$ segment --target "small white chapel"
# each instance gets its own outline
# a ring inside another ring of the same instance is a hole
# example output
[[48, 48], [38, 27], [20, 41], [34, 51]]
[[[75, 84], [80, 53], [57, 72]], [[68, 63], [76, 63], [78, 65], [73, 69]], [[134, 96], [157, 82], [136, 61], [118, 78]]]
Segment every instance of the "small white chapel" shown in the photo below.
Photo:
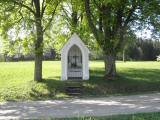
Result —
[[89, 51], [88, 49], [77, 34], [75, 33], [74, 33], [69, 40], [64, 46], [61, 51], [61, 80], [89, 80]]

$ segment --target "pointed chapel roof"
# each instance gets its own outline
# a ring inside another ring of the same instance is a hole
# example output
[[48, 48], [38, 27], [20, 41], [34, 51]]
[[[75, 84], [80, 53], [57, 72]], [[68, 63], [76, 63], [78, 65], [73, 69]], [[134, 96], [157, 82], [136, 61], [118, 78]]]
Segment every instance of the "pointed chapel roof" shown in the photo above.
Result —
[[78, 45], [81, 44], [83, 48], [87, 50], [88, 54], [89, 52], [89, 50], [86, 46], [82, 41], [79, 36], [78, 36], [75, 32], [64, 46], [61, 51], [61, 52], [66, 50], [68, 48], [69, 44], [80, 46]]

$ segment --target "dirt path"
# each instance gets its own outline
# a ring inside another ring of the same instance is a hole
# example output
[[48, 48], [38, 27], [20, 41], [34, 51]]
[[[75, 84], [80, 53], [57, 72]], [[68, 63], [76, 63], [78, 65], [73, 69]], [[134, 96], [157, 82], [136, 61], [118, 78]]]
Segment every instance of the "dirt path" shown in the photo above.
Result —
[[160, 112], [160, 93], [156, 93], [154, 94], [135, 95], [127, 96], [119, 96], [115, 97], [97, 98], [80, 99], [64, 100], [55, 100], [41, 101], [21, 102], [14, 102], [0, 103], [0, 119], [23, 119], [28, 118], [26, 119], [33, 118], [60, 118], [73, 117], [94, 116], [105, 116], [109, 115], [128, 114], [146, 112]]

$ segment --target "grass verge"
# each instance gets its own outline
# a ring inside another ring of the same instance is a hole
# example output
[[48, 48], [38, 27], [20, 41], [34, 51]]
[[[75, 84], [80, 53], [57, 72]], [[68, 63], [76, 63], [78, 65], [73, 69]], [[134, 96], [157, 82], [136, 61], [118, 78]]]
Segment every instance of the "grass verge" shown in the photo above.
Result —
[[51, 119], [54, 120], [160, 120], [160, 113], [143, 113], [139, 114], [127, 115], [119, 115], [104, 117], [90, 117], [76, 118], [70, 118], [56, 119]]

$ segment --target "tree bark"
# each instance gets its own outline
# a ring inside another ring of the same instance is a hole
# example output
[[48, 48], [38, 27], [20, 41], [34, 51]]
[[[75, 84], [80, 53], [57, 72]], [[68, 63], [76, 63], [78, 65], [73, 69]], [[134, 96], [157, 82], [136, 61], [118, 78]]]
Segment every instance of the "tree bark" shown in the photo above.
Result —
[[74, 34], [72, 33], [77, 32], [78, 19], [78, 15], [76, 14], [78, 14], [76, 10], [75, 12], [73, 9], [72, 13], [72, 17], [71, 26], [71, 34]]
[[105, 79], [107, 80], [111, 80], [115, 79], [116, 75], [116, 65], [115, 60], [116, 62], [116, 56], [112, 54], [105, 54], [104, 56], [105, 70]]
[[4, 52], [3, 58], [4, 56], [4, 62], [7, 62], [7, 58], [5, 57], [7, 57], [5, 53]]
[[123, 62], [126, 62], [125, 55], [125, 49], [123, 49]]
[[35, 42], [35, 64], [34, 79], [36, 81], [42, 81], [42, 66], [43, 52], [43, 28], [41, 24], [41, 20], [39, 19], [38, 18], [36, 24], [36, 28], [37, 40]]
[[33, 0], [35, 6], [36, 12], [35, 11], [35, 16], [36, 24], [35, 22], [36, 28], [36, 33], [35, 48], [35, 65], [34, 76], [34, 80], [39, 82], [42, 81], [42, 67], [43, 51], [43, 35], [44, 31], [43, 33], [42, 20], [40, 6], [40, 0]]
[[34, 79], [36, 81], [42, 81], [42, 66], [43, 52], [43, 29], [41, 25], [41, 21], [37, 21], [36, 25], [37, 39], [35, 42], [35, 64]]
[[36, 54], [35, 57], [35, 67], [34, 76], [34, 80], [39, 82], [42, 81], [42, 56]]

